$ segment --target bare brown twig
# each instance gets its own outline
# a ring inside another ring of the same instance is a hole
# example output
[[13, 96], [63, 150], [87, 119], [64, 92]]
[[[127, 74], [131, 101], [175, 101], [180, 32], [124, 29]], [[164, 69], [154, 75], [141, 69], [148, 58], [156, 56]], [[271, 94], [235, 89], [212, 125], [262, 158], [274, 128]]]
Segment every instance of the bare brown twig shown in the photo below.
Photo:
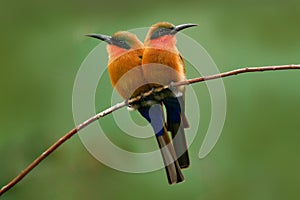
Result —
[[0, 189], [0, 196], [10, 189], [19, 182], [44, 159], [61, 145], [67, 140], [77, 133], [80, 130], [97, 120], [121, 108], [141, 101], [143, 97], [149, 96], [155, 92], [156, 93], [160, 92], [171, 87], [176, 87], [182, 85], [186, 85], [224, 77], [241, 74], [241, 73], [252, 72], [266, 71], [281, 70], [300, 69], [300, 64], [292, 64], [290, 65], [270, 66], [258, 67], [254, 67], [248, 68], [248, 67], [230, 71], [218, 74], [197, 78], [191, 79], [185, 81], [173, 83], [172, 85], [163, 86], [147, 92], [142, 95], [136, 97], [122, 102], [115, 105], [97, 114], [71, 130], [57, 141], [39, 156], [28, 166], [17, 176], [7, 184]]

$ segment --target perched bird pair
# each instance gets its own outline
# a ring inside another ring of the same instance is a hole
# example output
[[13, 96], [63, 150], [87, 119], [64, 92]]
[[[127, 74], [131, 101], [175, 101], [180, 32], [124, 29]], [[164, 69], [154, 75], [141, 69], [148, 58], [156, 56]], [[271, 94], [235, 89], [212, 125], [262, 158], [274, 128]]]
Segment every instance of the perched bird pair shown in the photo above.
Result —
[[[108, 70], [112, 84], [119, 94], [125, 99], [132, 98], [161, 85], [167, 85], [171, 83], [185, 80], [185, 64], [176, 47], [176, 33], [186, 28], [196, 26], [196, 24], [184, 24], [176, 26], [167, 22], [162, 22], [152, 25], [147, 34], [144, 44], [133, 34], [126, 31], [121, 31], [110, 36], [99, 34], [88, 34], [87, 36], [99, 39], [107, 43], [107, 50], [109, 55]], [[155, 134], [164, 162], [169, 184], [178, 183], [184, 181], [184, 177], [180, 169], [189, 167], [189, 158], [187, 144], [185, 136], [184, 129], [188, 127], [188, 123], [185, 116], [184, 99], [185, 88], [182, 86], [174, 90], [167, 90], [157, 98], [154, 95], [144, 98], [144, 103], [138, 104], [138, 110], [143, 117], [149, 122], [154, 130]], [[166, 123], [165, 120], [163, 106], [166, 108]], [[171, 131], [172, 140], [167, 132]]]

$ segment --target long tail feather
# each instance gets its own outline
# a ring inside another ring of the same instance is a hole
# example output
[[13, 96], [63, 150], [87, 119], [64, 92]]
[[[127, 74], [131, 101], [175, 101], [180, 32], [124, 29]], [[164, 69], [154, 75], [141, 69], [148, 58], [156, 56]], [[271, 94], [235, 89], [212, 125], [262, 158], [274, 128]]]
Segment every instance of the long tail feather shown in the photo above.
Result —
[[184, 130], [180, 123], [169, 123], [169, 124], [171, 131], [173, 142], [173, 144], [179, 164], [181, 168], [188, 168], [190, 164], [188, 150], [187, 143]]
[[185, 113], [181, 111], [183, 110], [184, 112], [184, 105], [183, 98], [181, 97], [167, 97], [169, 98], [165, 98], [163, 102], [166, 108], [167, 114], [167, 126], [169, 131], [171, 132], [173, 141], [174, 148], [178, 159], [179, 164], [181, 168], [185, 168], [189, 167], [190, 163], [189, 159], [188, 148], [184, 130], [188, 125], [187, 118], [186, 120]]
[[165, 126], [162, 105], [160, 104], [156, 104], [149, 107], [142, 107], [138, 109], [142, 116], [146, 119], [147, 119], [153, 128], [155, 132], [156, 137], [162, 156], [165, 165], [165, 169], [167, 176], [169, 184], [173, 184], [178, 183], [184, 181], [184, 177], [181, 171], [180, 165], [179, 164], [176, 158], [176, 153], [174, 149], [173, 145], [170, 141], [170, 139]]
[[164, 161], [165, 167], [165, 169], [167, 176], [169, 184], [173, 184], [178, 183], [184, 181], [184, 177], [181, 171], [181, 169], [177, 160], [176, 161], [176, 157], [174, 149], [170, 141], [169, 137], [166, 132], [166, 134], [162, 136], [156, 136], [160, 149]]

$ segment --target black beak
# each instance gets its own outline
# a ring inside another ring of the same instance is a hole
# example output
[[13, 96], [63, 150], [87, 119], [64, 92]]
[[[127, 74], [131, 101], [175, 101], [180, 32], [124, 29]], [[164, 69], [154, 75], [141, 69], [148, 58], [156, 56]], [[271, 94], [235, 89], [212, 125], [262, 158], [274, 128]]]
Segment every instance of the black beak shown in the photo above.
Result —
[[111, 36], [109, 36], [101, 34], [87, 34], [84, 36], [92, 37], [98, 39], [99, 39], [108, 43], [111, 44], [111, 38], [112, 40]]
[[175, 34], [180, 31], [187, 28], [195, 26], [198, 26], [198, 24], [186, 23], [188, 24], [183, 24], [175, 26], [173, 30], [172, 31], [173, 34]]

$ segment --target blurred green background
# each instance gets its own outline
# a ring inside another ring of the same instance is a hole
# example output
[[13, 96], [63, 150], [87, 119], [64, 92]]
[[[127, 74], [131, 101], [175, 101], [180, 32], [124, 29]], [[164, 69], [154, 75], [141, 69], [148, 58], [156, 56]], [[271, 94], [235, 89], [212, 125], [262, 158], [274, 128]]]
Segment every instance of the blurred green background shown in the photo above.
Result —
[[[0, 89], [1, 93], [0, 104], [0, 186], [6, 184], [51, 144], [74, 126], [72, 115], [72, 90], [74, 79], [82, 61], [98, 42], [82, 35], [93, 32], [111, 34], [117, 31], [149, 26], [157, 21], [167, 21], [177, 24], [189, 22], [201, 24], [197, 27], [184, 32], [204, 46], [222, 72], [242, 67], [296, 63], [300, 63], [300, 4], [299, 0], [225, 1], [191, 0], [163, 2], [158, 0], [146, 1], [77, 1], [33, 1], [0, 0], [0, 15], [1, 24], [0, 39]], [[227, 116], [222, 135], [213, 151], [205, 159], [200, 160], [197, 155], [210, 118], [209, 99], [205, 84], [199, 83], [193, 86], [203, 99], [200, 103], [202, 124], [195, 142], [190, 147], [192, 166], [184, 172], [186, 180], [183, 184], [168, 186], [164, 170], [143, 174], [127, 174], [106, 167], [93, 158], [82, 145], [78, 136], [72, 138], [44, 161], [16, 186], [0, 198], [8, 200], [27, 199], [166, 199], [212, 200], [214, 199], [254, 199], [259, 200], [274, 199], [295, 199], [300, 196], [300, 156], [300, 122], [300, 71], [283, 71], [245, 74], [224, 79], [227, 95]], [[97, 108], [107, 107], [109, 102], [98, 102]], [[111, 90], [111, 86], [103, 86], [102, 91]], [[112, 132], [119, 132], [118, 128], [112, 128]], [[188, 77], [195, 77], [189, 72]]]

